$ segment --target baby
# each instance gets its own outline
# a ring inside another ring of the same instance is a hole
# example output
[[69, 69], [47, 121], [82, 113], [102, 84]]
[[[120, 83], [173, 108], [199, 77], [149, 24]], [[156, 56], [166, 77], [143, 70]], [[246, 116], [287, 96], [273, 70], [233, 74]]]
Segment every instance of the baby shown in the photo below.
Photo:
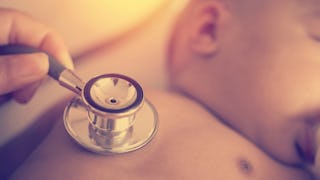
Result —
[[60, 119], [48, 136], [13, 175], [12, 179], [233, 179], [310, 179], [315, 178], [306, 171], [306, 167], [314, 166], [316, 154], [316, 127], [319, 122], [320, 94], [320, 33], [317, 0], [267, 0], [192, 0], [179, 17], [173, 32], [168, 54], [168, 68], [171, 79], [171, 84], [178, 92], [162, 92], [147, 90], [146, 95], [158, 110], [160, 125], [156, 138], [143, 149], [127, 154], [112, 156], [100, 156], [83, 150], [73, 143], [64, 130], [60, 114], [49, 119]]
[[183, 14], [178, 23], [171, 42], [170, 69], [173, 84], [182, 92], [195, 99], [203, 105], [221, 120], [255, 144], [276, 160], [284, 164], [302, 167], [314, 165], [316, 156], [316, 132], [320, 122], [320, 50], [320, 20], [319, 16], [320, 4], [317, 0], [280, 0], [258, 1], [252, 0], [219, 2], [218, 1], [193, 1]]

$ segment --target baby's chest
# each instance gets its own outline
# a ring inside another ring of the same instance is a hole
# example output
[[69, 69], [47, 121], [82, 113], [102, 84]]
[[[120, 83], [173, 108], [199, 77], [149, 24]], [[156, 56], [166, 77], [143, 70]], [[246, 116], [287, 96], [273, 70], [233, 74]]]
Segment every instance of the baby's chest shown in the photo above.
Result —
[[305, 173], [300, 170], [298, 170], [284, 166], [273, 160], [254, 145], [239, 135], [232, 131], [216, 128], [211, 129], [209, 126], [204, 126], [197, 130], [189, 127], [178, 129], [159, 135], [151, 145], [146, 150], [146, 158], [143, 163], [139, 163], [141, 166], [137, 172], [143, 177], [148, 174], [148, 178], [162, 177], [159, 179], [259, 179], [263, 180], [278, 179], [307, 179]]

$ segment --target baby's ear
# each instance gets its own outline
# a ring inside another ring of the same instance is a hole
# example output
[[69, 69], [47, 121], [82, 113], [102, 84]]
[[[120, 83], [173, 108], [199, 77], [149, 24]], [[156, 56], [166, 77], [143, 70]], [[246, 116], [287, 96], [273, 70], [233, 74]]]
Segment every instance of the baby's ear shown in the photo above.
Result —
[[195, 6], [191, 14], [190, 25], [189, 47], [192, 52], [201, 56], [210, 56], [214, 54], [218, 50], [219, 44], [219, 37], [220, 25], [225, 18], [223, 17], [227, 12], [224, 6], [220, 3], [216, 1], [199, 1]]

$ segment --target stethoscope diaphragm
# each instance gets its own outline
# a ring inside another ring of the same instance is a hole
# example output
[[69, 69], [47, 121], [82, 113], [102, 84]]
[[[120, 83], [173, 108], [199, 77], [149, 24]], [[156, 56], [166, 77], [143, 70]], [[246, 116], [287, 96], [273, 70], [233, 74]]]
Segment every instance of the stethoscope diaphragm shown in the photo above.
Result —
[[90, 151], [102, 154], [121, 153], [133, 151], [143, 147], [150, 142], [156, 133], [158, 121], [158, 116], [155, 108], [148, 100], [144, 98], [141, 86], [134, 80], [126, 76], [117, 74], [106, 74], [94, 78], [88, 81], [84, 86], [82, 97], [75, 97], [66, 107], [63, 118], [65, 127], [68, 133], [75, 141], [86, 149]]

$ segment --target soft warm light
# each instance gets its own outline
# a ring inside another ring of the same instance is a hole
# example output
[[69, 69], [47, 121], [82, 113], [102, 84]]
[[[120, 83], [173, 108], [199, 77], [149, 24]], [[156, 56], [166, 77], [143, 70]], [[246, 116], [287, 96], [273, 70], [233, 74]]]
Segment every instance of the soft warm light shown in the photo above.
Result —
[[90, 0], [92, 1], [84, 0], [34, 0], [11, 0], [9, 1], [5, 1], [1, 3], [0, 7], [10, 7], [21, 10], [28, 13], [57, 30], [62, 35], [71, 51], [73, 52], [77, 52], [91, 44], [93, 44], [97, 41], [101, 41], [101, 37], [106, 39], [115, 37], [127, 31], [147, 18], [157, 10], [167, 4], [168, 4], [169, 0], [141, 0], [137, 1], [129, 0]]

